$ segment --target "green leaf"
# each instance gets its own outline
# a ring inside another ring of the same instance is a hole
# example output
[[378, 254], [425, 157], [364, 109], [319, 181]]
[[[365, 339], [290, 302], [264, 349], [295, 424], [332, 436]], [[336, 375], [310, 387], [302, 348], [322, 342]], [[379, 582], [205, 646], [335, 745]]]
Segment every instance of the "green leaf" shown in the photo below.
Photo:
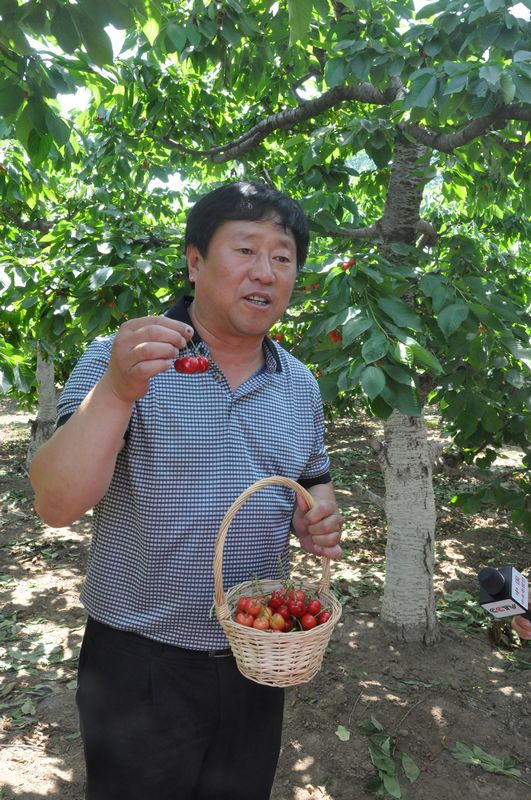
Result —
[[416, 764], [407, 753], [401, 753], [401, 759], [402, 767], [406, 776], [411, 783], [413, 783], [417, 780], [420, 775], [420, 770]]
[[113, 272], [113, 268], [108, 266], [97, 269], [93, 272], [90, 278], [89, 284], [92, 290], [96, 290], [102, 287], [108, 280], [112, 276]]
[[427, 108], [436, 92], [438, 82], [436, 76], [427, 74], [423, 76], [414, 82], [410, 94], [406, 97], [405, 108], [413, 107]]
[[45, 113], [45, 118], [48, 130], [55, 142], [60, 146], [61, 146], [67, 143], [70, 137], [70, 129], [67, 124], [48, 107]]
[[482, 416], [481, 423], [484, 429], [493, 433], [499, 430], [503, 427], [503, 420], [494, 406], [488, 406]]
[[362, 347], [361, 353], [364, 360], [368, 363], [376, 361], [384, 357], [388, 351], [388, 343], [386, 337], [379, 331], [373, 331]]
[[390, 796], [399, 800], [402, 796], [400, 786], [398, 779], [396, 776], [385, 774], [382, 775], [383, 782], [385, 789]]
[[288, 0], [288, 5], [290, 32], [290, 46], [294, 45], [296, 42], [305, 40], [309, 33], [313, 7], [313, 0]]
[[[166, 39], [170, 41], [175, 50], [180, 53], [184, 50], [187, 42], [187, 38], [186, 29], [180, 25], [171, 22], [166, 28]], [[168, 47], [168, 52], [172, 49]]]
[[506, 4], [506, 0], [483, 0], [485, 7], [490, 14], [496, 11], [501, 9], [505, 9]]
[[349, 320], [342, 326], [342, 332], [344, 347], [349, 345], [364, 332], [373, 326], [373, 321], [366, 317], [362, 316], [357, 317]]
[[346, 70], [346, 65], [344, 60], [339, 58], [330, 59], [326, 62], [324, 74], [324, 78], [327, 86], [332, 87], [340, 85], [345, 82]]
[[29, 697], [20, 708], [20, 713], [23, 715], [32, 716], [36, 714], [37, 708], [35, 703]]
[[443, 333], [447, 338], [457, 330], [468, 316], [469, 312], [468, 306], [463, 303], [454, 303], [442, 309], [438, 315], [437, 320], [437, 324]]
[[382, 369], [376, 366], [368, 366], [362, 371], [360, 378], [360, 382], [364, 392], [371, 400], [381, 393], [385, 385], [385, 374]]
[[[89, 16], [79, 10], [76, 12], [76, 23], [84, 46], [91, 60], [98, 66], [103, 67], [113, 62], [113, 52], [111, 40], [105, 30], [99, 28]], [[72, 8], [77, 8], [73, 5]]]
[[134, 24], [134, 16], [131, 9], [126, 0], [125, 3], [120, 0], [113, 0], [113, 2], [106, 4], [106, 11], [109, 22], [116, 28], [120, 30], [124, 30], [130, 27]]
[[422, 325], [419, 316], [401, 299], [393, 297], [383, 297], [378, 299], [377, 304], [393, 321], [397, 326], [410, 328], [416, 331], [422, 330]]
[[450, 80], [446, 86], [443, 95], [457, 94], [467, 87], [468, 83], [468, 74], [460, 74], [462, 75], [457, 75]]
[[343, 742], [349, 741], [351, 735], [350, 731], [343, 726], [339, 724], [336, 730], [336, 735], [340, 740], [341, 741], [345, 741]]
[[51, 30], [61, 48], [67, 53], [72, 53], [81, 45], [81, 37], [69, 9], [73, 6], [57, 4], [54, 14], [51, 21]]
[[384, 364], [383, 369], [393, 380], [404, 385], [414, 387], [414, 381], [412, 375], [405, 370], [398, 366], [391, 364]]
[[358, 727], [366, 734], [370, 734], [383, 731], [383, 727], [382, 725], [375, 716], [371, 714], [368, 718], [365, 719], [360, 722]]
[[407, 342], [406, 347], [412, 360], [417, 363], [427, 368], [436, 375], [444, 374], [444, 370], [436, 356], [418, 343], [416, 342]]
[[499, 84], [502, 72], [502, 67], [498, 65], [485, 65], [479, 69], [479, 77], [486, 81], [491, 87], [496, 88]]
[[372, 736], [368, 745], [372, 764], [380, 771], [390, 776], [395, 776], [396, 768], [393, 760], [389, 755], [385, 753], [379, 745], [374, 742]]
[[524, 103], [531, 104], [531, 78], [520, 75], [514, 75], [513, 78], [515, 89], [515, 97]]
[[500, 339], [514, 358], [520, 361], [530, 369], [531, 369], [531, 348], [526, 348], [517, 340], [510, 336], [504, 335]]
[[18, 85], [6, 82], [0, 82], [0, 116], [9, 116], [15, 113], [23, 103], [24, 99], [23, 90]]
[[476, 745], [471, 748], [463, 742], [457, 741], [452, 750], [452, 754], [459, 762], [481, 767], [487, 772], [499, 774], [517, 778], [521, 776], [521, 771], [515, 768], [513, 759], [507, 756], [500, 758], [487, 753]]
[[504, 71], [502, 74], [500, 81], [500, 86], [505, 103], [511, 103], [514, 98], [516, 91], [516, 87], [512, 77], [508, 72]]
[[403, 414], [407, 416], [420, 416], [422, 409], [419, 396], [415, 386], [405, 386], [392, 381], [388, 381], [380, 394], [387, 404], [393, 408], [397, 409]]
[[332, 402], [336, 399], [338, 391], [337, 380], [338, 377], [336, 373], [324, 375], [318, 378], [318, 383], [323, 402]]
[[432, 2], [434, 3], [429, 3], [418, 8], [415, 15], [416, 19], [426, 19], [431, 17], [440, 11], [441, 11], [441, 4], [438, 2]]

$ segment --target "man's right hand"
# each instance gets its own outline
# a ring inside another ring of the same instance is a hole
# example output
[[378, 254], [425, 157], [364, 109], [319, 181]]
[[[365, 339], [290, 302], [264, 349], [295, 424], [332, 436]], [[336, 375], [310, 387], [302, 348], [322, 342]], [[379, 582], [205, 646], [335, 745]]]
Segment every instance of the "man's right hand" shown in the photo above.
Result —
[[117, 398], [129, 404], [144, 396], [148, 392], [150, 378], [168, 369], [179, 354], [179, 350], [185, 348], [193, 333], [193, 329], [184, 323], [164, 317], [145, 317], [127, 321], [120, 326], [114, 341], [109, 366], [106, 374], [102, 380]]
[[[521, 639], [527, 640], [531, 640], [531, 621], [523, 616], [519, 615], [512, 618], [512, 626]], [[529, 590], [529, 606], [531, 609], [531, 587]]]

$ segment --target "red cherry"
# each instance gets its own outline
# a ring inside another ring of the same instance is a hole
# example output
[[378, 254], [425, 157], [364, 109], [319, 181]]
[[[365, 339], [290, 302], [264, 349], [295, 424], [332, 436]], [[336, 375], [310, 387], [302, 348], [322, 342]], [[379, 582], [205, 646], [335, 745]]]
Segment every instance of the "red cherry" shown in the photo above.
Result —
[[320, 601], [316, 598], [309, 600], [307, 607], [307, 612], [315, 617], [321, 610], [321, 605]]
[[197, 356], [197, 372], [204, 372], [208, 371], [209, 367], [209, 361], [207, 357], [200, 355], [201, 356]]
[[313, 628], [318, 624], [316, 617], [310, 614], [304, 614], [301, 619], [301, 625], [304, 630], [309, 630]]
[[197, 358], [192, 356], [184, 356], [184, 357], [177, 359], [174, 364], [175, 368], [177, 372], [187, 374], [191, 374], [197, 371]]

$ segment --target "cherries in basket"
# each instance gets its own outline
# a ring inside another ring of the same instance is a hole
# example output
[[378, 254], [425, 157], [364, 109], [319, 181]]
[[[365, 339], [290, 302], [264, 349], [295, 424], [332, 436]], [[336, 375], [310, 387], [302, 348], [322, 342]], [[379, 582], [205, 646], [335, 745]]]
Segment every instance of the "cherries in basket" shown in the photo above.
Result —
[[287, 632], [293, 631], [310, 630], [326, 622], [331, 618], [331, 614], [327, 609], [323, 609], [320, 600], [316, 597], [310, 597], [301, 589], [280, 588], [267, 595], [262, 594], [252, 595], [244, 595], [239, 598], [235, 612], [234, 618], [236, 622], [244, 626], [266, 631]]

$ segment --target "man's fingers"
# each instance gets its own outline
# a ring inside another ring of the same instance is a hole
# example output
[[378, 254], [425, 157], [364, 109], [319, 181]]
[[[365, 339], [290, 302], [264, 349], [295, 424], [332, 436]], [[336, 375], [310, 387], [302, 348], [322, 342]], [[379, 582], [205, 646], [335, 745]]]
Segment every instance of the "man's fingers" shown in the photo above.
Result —
[[142, 342], [130, 349], [129, 357], [131, 368], [143, 362], [149, 362], [155, 360], [175, 360], [179, 354], [179, 349], [169, 342], [156, 342], [151, 341], [147, 342]]
[[193, 329], [189, 326], [177, 321], [164, 318], [147, 317], [140, 320], [134, 320], [124, 323], [121, 327], [116, 338], [116, 349], [130, 349], [145, 343], [165, 343], [173, 345], [177, 350], [185, 347], [193, 334]]
[[297, 504], [299, 511], [303, 514], [304, 514], [308, 511], [309, 507], [309, 505], [305, 498], [301, 495], [297, 495]]
[[134, 332], [143, 329], [153, 329], [176, 331], [188, 330], [191, 336], [193, 332], [192, 328], [179, 321], [162, 316], [147, 316], [128, 320], [122, 324], [121, 329], [127, 330]]

